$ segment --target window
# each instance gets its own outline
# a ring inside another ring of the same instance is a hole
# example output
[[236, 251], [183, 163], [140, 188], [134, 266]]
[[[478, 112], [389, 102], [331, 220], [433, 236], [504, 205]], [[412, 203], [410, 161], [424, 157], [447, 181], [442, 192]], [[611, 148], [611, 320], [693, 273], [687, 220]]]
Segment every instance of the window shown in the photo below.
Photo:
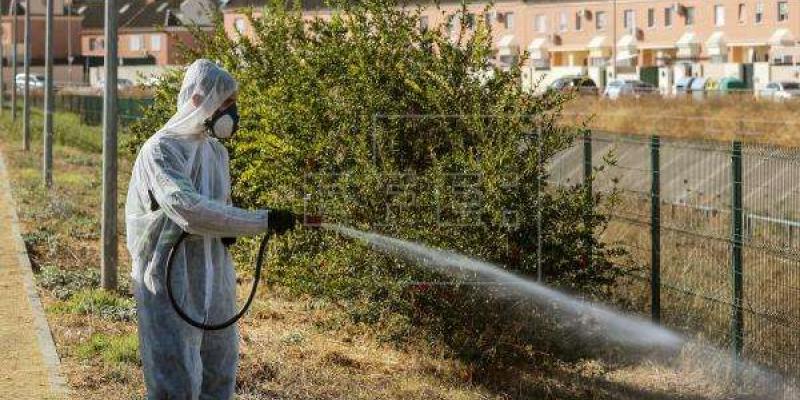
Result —
[[421, 16], [419, 22], [419, 27], [420, 31], [424, 31], [422, 32], [428, 31], [429, 27], [429, 20], [428, 16]]
[[505, 13], [504, 24], [505, 22], [505, 27], [508, 31], [514, 29], [514, 13], [512, 12], [507, 12], [509, 13]]
[[603, 31], [606, 29], [607, 23], [607, 16], [606, 12], [602, 11], [598, 11], [595, 16], [596, 22], [596, 29], [599, 31]]
[[489, 11], [484, 14], [484, 18], [485, 24], [490, 27], [493, 23], [497, 21], [497, 15], [495, 11]]
[[623, 25], [626, 30], [630, 30], [631, 31], [635, 29], [635, 14], [633, 10], [624, 10], [623, 17]]
[[655, 9], [651, 8], [648, 9], [647, 20], [647, 24], [648, 28], [652, 28], [655, 27]]
[[664, 9], [664, 23], [665, 27], [671, 27], [672, 25], [672, 21], [673, 9], [672, 7], [668, 7]]
[[546, 16], [544, 15], [540, 14], [535, 16], [535, 30], [540, 33], [547, 33], [547, 25]]
[[97, 39], [95, 38], [90, 38], [89, 41], [89, 50], [93, 51], [94, 50], [98, 49], [97, 44]]
[[688, 26], [694, 25], [695, 19], [695, 7], [686, 7], [685, 10], [685, 24]]
[[476, 19], [475, 18], [475, 14], [471, 13], [470, 13], [466, 15], [466, 25], [469, 30], [474, 30], [475, 26]]
[[566, 12], [561, 12], [559, 16], [559, 31], [562, 32], [566, 32], [568, 29], [568, 20]]
[[746, 7], [745, 3], [739, 3], [738, 6], [738, 21], [741, 25], [742, 24], [746, 22]]
[[236, 30], [239, 34], [243, 34], [245, 31], [246, 27], [246, 23], [244, 19], [245, 18], [236, 18], [234, 21], [234, 26]]
[[160, 51], [161, 49], [161, 36], [159, 35], [151, 35], [150, 38], [150, 50], [155, 51]]
[[778, 20], [779, 22], [788, 20], [789, 12], [788, 2], [786, 1], [778, 1], [777, 5], [778, 7]]
[[714, 20], [715, 26], [721, 27], [720, 26], [725, 26], [725, 9], [723, 5], [715, 5], [714, 8]]
[[764, 11], [763, 2], [758, 2], [757, 4], [756, 2], [755, 15], [755, 23], [759, 24], [763, 22]]
[[582, 30], [582, 26], [583, 14], [582, 12], [577, 12], [575, 15], [575, 29], [576, 31], [580, 31]]
[[142, 49], [142, 39], [141, 35], [131, 35], [129, 38], [129, 50], [134, 51], [138, 51]]
[[448, 31], [451, 36], [453, 36], [459, 32], [460, 28], [460, 18], [456, 15], [450, 15], [447, 19], [447, 25]]

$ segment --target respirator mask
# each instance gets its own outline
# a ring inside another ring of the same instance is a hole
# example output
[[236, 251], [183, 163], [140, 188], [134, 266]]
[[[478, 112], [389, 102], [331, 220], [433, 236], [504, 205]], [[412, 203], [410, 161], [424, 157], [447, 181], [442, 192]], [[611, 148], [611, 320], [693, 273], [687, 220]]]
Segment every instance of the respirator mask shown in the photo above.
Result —
[[209, 134], [219, 139], [224, 139], [229, 138], [238, 130], [239, 116], [236, 103], [233, 103], [228, 107], [205, 121], [205, 126]]

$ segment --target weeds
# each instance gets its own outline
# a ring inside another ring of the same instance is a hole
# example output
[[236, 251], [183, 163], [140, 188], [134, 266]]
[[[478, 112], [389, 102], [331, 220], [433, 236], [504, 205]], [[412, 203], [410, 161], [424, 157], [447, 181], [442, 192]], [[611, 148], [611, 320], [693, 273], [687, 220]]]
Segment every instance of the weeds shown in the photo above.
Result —
[[36, 277], [39, 286], [50, 291], [54, 297], [60, 300], [67, 300], [77, 293], [85, 290], [99, 287], [100, 279], [100, 275], [98, 271], [94, 270], [63, 270], [55, 266], [45, 266]]
[[99, 358], [108, 363], [117, 364], [140, 364], [140, 359], [138, 355], [138, 346], [139, 348], [138, 336], [134, 333], [119, 335], [109, 335], [96, 333], [92, 335], [88, 341], [77, 346], [75, 350], [78, 357], [85, 360], [89, 360]]
[[52, 306], [51, 311], [56, 312], [98, 316], [98, 317], [114, 321], [129, 322], [134, 321], [136, 316], [136, 307], [133, 299], [120, 296], [108, 291], [97, 289], [88, 289], [76, 293], [61, 303], [56, 303]]

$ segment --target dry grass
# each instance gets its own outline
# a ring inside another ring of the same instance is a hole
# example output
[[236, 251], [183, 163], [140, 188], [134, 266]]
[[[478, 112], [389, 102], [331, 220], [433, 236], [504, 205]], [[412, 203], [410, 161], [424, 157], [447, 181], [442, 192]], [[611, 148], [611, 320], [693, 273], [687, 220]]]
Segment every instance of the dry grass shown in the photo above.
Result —
[[[242, 323], [242, 354], [237, 391], [240, 399], [255, 400], [278, 399], [659, 399], [731, 399], [732, 392], [702, 374], [676, 368], [674, 364], [622, 364], [599, 360], [564, 361], [563, 355], [538, 353], [535, 362], [487, 370], [452, 357], [452, 350], [421, 338], [408, 338], [406, 342], [393, 345], [380, 340], [375, 328], [349, 322], [341, 305], [313, 298], [294, 298], [275, 287], [263, 289], [251, 312]], [[99, 154], [75, 147], [61, 146], [56, 147], [56, 188], [49, 194], [40, 189], [39, 166], [41, 143], [35, 140], [30, 155], [17, 151], [19, 144], [6, 125], [5, 134], [0, 131], [0, 144], [7, 158], [24, 227], [34, 261], [39, 267], [54, 266], [63, 270], [98, 269]], [[140, 364], [130, 357], [131, 335], [135, 334], [135, 323], [110, 319], [93, 313], [78, 313], [58, 300], [50, 290], [40, 290], [68, 380], [75, 399], [138, 399], [144, 394]], [[125, 192], [129, 161], [123, 159], [120, 188]], [[129, 268], [124, 249], [120, 248], [122, 257], [121, 277], [127, 276]]]
[[751, 96], [732, 95], [723, 97], [696, 100], [689, 97], [669, 98], [654, 97], [624, 98], [615, 101], [607, 100], [597, 97], [581, 96], [570, 101], [565, 105], [565, 113], [569, 117], [581, 120], [588, 120], [589, 126], [601, 130], [627, 134], [650, 135], [656, 134], [671, 137], [728, 141], [735, 139], [772, 144], [785, 147], [800, 146], [800, 102], [794, 101], [780, 103], [776, 102], [756, 99]]

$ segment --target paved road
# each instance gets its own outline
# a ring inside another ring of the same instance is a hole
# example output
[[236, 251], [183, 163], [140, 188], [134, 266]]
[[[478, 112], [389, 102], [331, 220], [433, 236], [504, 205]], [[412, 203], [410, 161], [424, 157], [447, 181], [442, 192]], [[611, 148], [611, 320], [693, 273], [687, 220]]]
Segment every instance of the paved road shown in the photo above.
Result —
[[46, 319], [34, 287], [33, 278], [25, 249], [20, 237], [16, 215], [3, 159], [0, 153], [0, 399], [59, 399], [65, 397], [63, 380], [58, 373], [58, 359]]
[[[681, 141], [663, 139], [660, 153], [661, 177], [661, 198], [665, 203], [719, 211], [727, 214], [731, 205], [731, 146], [725, 144]], [[800, 225], [800, 151], [749, 145], [745, 145], [742, 159], [743, 165], [743, 191], [745, 212], [757, 218], [769, 218], [780, 221], [780, 225]], [[612, 155], [617, 164], [599, 175], [593, 187], [598, 190], [609, 190], [615, 186], [627, 193], [638, 193], [648, 197], [650, 190], [650, 151], [648, 139], [595, 134], [593, 138], [593, 165], [602, 165], [604, 157]], [[551, 165], [552, 180], [561, 184], [574, 184], [580, 182], [583, 171], [583, 145], [579, 141], [574, 147], [556, 156]]]

